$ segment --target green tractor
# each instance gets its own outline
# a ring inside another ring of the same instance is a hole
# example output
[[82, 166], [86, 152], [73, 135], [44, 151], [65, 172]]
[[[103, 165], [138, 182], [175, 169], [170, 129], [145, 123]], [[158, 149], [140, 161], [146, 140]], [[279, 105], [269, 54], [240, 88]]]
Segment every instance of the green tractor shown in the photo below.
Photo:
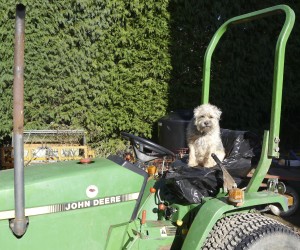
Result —
[[222, 170], [224, 185], [221, 185], [217, 194], [203, 196], [199, 202], [190, 203], [182, 202], [179, 197], [173, 194], [165, 177], [170, 173], [175, 174], [176, 170], [167, 170], [163, 165], [158, 173], [148, 168], [146, 173], [142, 166], [158, 158], [174, 157], [173, 152], [146, 139], [125, 133], [122, 135], [130, 140], [138, 162], [134, 163], [116, 155], [110, 157], [79, 162], [72, 161], [61, 163], [43, 164], [24, 167], [23, 152], [23, 88], [25, 7], [18, 4], [16, 18], [14, 84], [14, 169], [0, 171], [0, 248], [4, 250], [31, 249], [73, 249], [144, 249], [299, 249], [300, 243], [299, 236], [282, 224], [262, 214], [262, 211], [269, 209], [277, 214], [288, 209], [287, 198], [280, 194], [281, 186], [275, 182], [266, 190], [258, 191], [272, 160], [278, 153], [280, 115], [285, 46], [295, 20], [294, 11], [284, 4], [232, 18], [222, 25], [217, 31], [207, 49], [204, 64], [204, 77], [202, 103], [208, 103], [211, 56], [222, 35], [230, 26], [273, 14], [285, 14], [286, 19], [277, 42], [274, 72], [273, 99], [271, 114], [270, 132], [265, 130], [260, 158], [252, 178], [244, 188], [234, 185], [234, 180], [221, 163], [217, 166]]

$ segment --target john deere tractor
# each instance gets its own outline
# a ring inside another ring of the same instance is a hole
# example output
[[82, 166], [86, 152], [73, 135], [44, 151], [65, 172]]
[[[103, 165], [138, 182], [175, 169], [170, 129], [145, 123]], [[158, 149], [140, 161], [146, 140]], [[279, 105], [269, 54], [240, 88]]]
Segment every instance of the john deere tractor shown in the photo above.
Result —
[[[223, 24], [217, 31], [210, 43], [205, 54], [202, 103], [208, 103], [209, 99], [210, 67], [212, 54], [222, 35], [232, 26], [270, 15], [281, 14], [285, 15], [285, 21], [276, 45], [270, 130], [264, 132], [263, 142], [257, 164], [253, 166], [251, 157], [242, 159], [245, 165], [243, 173], [237, 171], [225, 160], [221, 163], [216, 158], [216, 165], [210, 172], [185, 166], [182, 160], [171, 151], [149, 140], [127, 133], [121, 134], [131, 142], [134, 153], [135, 161], [115, 155], [105, 158], [100, 158], [78, 162], [74, 161], [26, 166], [24, 169], [23, 144], [23, 91], [24, 59], [24, 35], [25, 7], [18, 4], [16, 18], [14, 82], [14, 169], [0, 171], [0, 248], [4, 250], [77, 249], [143, 249], [299, 249], [300, 243], [299, 236], [282, 224], [264, 215], [267, 210], [277, 214], [288, 209], [287, 198], [283, 195], [284, 187], [274, 180], [265, 190], [258, 191], [273, 157], [278, 156], [280, 117], [284, 64], [285, 46], [293, 26], [295, 17], [292, 9], [284, 5], [280, 5], [232, 18]], [[251, 168], [256, 169], [250, 181], [244, 182], [243, 179]], [[247, 133], [235, 133], [248, 141]], [[165, 162], [167, 158], [174, 161], [167, 166]], [[154, 161], [160, 162], [155, 167], [151, 166]], [[228, 146], [234, 151], [239, 149]]]

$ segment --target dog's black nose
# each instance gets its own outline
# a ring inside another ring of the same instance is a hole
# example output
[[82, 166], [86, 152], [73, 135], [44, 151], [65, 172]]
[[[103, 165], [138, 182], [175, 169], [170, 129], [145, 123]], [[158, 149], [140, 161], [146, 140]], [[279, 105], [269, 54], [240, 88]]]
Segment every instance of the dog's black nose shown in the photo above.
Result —
[[205, 121], [204, 124], [206, 126], [207, 126], [211, 123], [209, 121]]

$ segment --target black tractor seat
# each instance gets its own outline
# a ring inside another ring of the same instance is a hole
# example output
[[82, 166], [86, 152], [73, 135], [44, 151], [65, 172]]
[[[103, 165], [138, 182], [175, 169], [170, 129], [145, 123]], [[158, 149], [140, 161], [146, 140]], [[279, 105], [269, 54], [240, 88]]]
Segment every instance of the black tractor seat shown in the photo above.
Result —
[[[215, 196], [223, 185], [223, 173], [218, 165], [211, 168], [196, 168], [188, 167], [186, 160], [179, 160], [174, 162], [170, 171], [166, 173], [165, 177], [167, 185], [179, 198], [188, 203], [201, 203], [202, 197]], [[251, 132], [247, 131], [238, 131], [225, 129], [221, 129], [221, 137], [226, 154], [225, 158], [222, 162], [222, 164], [229, 173], [234, 179], [237, 185], [239, 186], [243, 185], [243, 181], [251, 170], [256, 166], [260, 156], [261, 148], [261, 144], [258, 138], [258, 136]]]

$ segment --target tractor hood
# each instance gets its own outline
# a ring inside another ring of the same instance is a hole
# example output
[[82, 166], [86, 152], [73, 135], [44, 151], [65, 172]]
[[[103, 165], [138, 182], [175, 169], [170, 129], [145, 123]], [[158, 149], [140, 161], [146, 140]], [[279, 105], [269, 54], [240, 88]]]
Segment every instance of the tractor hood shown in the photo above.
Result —
[[[115, 162], [107, 159], [97, 159], [89, 164], [84, 164], [74, 161], [59, 163], [33, 165], [25, 167], [25, 215], [27, 216], [66, 211], [98, 206], [106, 205], [134, 200], [139, 201], [146, 183], [147, 177], [146, 173], [135, 167], [129, 163], [115, 157]], [[8, 219], [14, 217], [14, 186], [13, 184], [14, 174], [13, 170], [2, 170], [0, 176], [0, 219]], [[137, 201], [135, 211], [139, 203]]]

